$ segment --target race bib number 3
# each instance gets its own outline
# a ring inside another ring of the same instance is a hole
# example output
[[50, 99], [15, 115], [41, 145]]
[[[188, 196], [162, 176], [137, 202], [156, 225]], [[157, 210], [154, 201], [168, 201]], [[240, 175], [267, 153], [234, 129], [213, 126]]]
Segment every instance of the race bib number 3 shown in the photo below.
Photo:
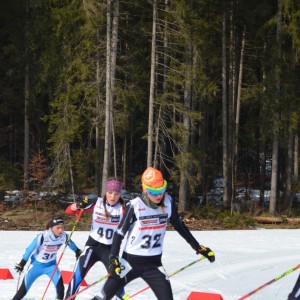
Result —
[[120, 278], [123, 278], [132, 268], [130, 264], [124, 259], [123, 258], [119, 258], [121, 272], [120, 274]]

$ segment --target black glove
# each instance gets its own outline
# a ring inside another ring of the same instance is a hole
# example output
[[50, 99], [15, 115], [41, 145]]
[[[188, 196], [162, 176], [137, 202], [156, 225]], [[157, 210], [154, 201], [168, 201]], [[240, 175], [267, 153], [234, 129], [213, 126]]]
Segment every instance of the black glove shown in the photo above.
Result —
[[85, 199], [79, 201], [78, 203], [77, 201], [77, 209], [82, 209], [86, 208], [89, 204], [89, 200], [88, 197], [83, 198]]
[[118, 257], [116, 257], [112, 255], [110, 255], [109, 258], [110, 263], [108, 268], [108, 272], [110, 275], [112, 277], [116, 279], [120, 279], [120, 275], [119, 277], [121, 270], [120, 265]]
[[26, 266], [26, 262], [23, 258], [20, 263], [15, 265], [14, 270], [15, 268], [16, 272], [21, 274], [23, 272], [24, 268], [25, 264]]
[[82, 250], [78, 248], [77, 249], [75, 252], [76, 259], [78, 259], [80, 256], [82, 252]]
[[210, 248], [202, 246], [201, 244], [200, 247], [196, 250], [196, 254], [200, 254], [207, 258], [211, 263], [215, 261], [215, 257], [214, 253]]

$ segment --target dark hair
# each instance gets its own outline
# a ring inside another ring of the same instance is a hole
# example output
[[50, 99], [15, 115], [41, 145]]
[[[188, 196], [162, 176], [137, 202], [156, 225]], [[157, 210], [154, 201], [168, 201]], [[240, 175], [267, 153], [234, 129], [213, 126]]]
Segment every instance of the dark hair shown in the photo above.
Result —
[[60, 224], [64, 224], [64, 220], [62, 216], [54, 216], [47, 222], [46, 229], [47, 231], [48, 229]]

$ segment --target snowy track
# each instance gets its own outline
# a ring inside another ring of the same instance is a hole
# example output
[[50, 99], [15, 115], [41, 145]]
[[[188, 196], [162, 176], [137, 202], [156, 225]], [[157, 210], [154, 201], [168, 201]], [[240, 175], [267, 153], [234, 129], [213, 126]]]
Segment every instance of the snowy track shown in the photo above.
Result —
[[[170, 278], [175, 300], [185, 300], [191, 291], [198, 291], [221, 294], [225, 300], [235, 300], [269, 281], [300, 263], [300, 230], [262, 230], [238, 231], [194, 231], [193, 233], [199, 242], [215, 251], [216, 262], [211, 264], [206, 260], [197, 263]], [[0, 231], [0, 268], [8, 268], [16, 279], [12, 280], [0, 280], [0, 300], [7, 300], [12, 298], [16, 291], [17, 281], [17, 275], [13, 269], [15, 263], [19, 262], [25, 249], [38, 232]], [[175, 231], [166, 233], [163, 260], [164, 266], [168, 273], [172, 273], [199, 258], [186, 242]], [[249, 299], [258, 300], [286, 300], [299, 274], [299, 270], [295, 271], [255, 294]], [[48, 281], [48, 277], [40, 277], [34, 284], [24, 300], [37, 300], [42, 296]], [[72, 270], [75, 262], [74, 253], [67, 248], [60, 264], [60, 270]], [[88, 284], [105, 275], [105, 268], [98, 262], [85, 277]], [[88, 237], [88, 232], [78, 231], [73, 233], [73, 239], [79, 247], [83, 247]], [[132, 295], [147, 285], [139, 279], [126, 286], [127, 293]], [[78, 296], [77, 300], [91, 299], [101, 287], [101, 283]], [[133, 299], [155, 299], [150, 289], [134, 297]], [[55, 296], [55, 290], [51, 283], [44, 300], [53, 300]]]

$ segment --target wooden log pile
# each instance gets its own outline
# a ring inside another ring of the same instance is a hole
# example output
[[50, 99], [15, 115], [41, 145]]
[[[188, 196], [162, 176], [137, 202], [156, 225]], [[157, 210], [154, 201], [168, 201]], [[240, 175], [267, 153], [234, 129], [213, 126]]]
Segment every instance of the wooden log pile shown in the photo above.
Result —
[[300, 224], [300, 218], [293, 218], [275, 217], [261, 216], [257, 216], [252, 218], [258, 223], [261, 224], [280, 224], [284, 223], [295, 224]]

